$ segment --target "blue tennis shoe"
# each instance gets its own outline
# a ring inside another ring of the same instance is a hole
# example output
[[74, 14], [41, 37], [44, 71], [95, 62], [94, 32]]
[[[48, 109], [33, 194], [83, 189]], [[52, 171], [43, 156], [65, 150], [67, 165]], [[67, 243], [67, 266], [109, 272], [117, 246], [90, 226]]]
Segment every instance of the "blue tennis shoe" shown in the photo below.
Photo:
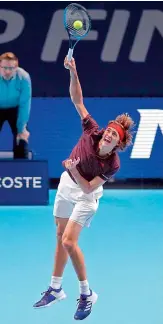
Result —
[[90, 291], [90, 295], [80, 295], [80, 297], [77, 301], [77, 309], [75, 314], [74, 317], [75, 320], [82, 320], [89, 316], [92, 310], [92, 305], [96, 303], [98, 296], [96, 293], [91, 290]]
[[50, 285], [48, 289], [48, 290], [42, 293], [43, 297], [37, 302], [32, 306], [35, 308], [40, 308], [49, 306], [57, 302], [58, 301], [62, 300], [66, 298], [66, 294], [64, 292], [62, 288], [58, 289], [53, 289]]

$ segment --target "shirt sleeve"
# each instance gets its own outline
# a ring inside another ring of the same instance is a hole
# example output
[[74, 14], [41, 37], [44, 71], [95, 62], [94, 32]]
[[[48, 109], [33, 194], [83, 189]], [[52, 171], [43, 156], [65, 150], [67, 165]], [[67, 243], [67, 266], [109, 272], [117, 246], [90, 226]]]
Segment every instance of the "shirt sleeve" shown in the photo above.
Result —
[[32, 94], [31, 85], [31, 79], [28, 73], [23, 79], [22, 81], [22, 85], [19, 102], [18, 113], [17, 125], [18, 133], [21, 133], [28, 122], [30, 113], [31, 105], [31, 98]]
[[118, 171], [120, 167], [118, 166], [113, 169], [99, 175], [99, 177], [106, 181], [110, 180]]
[[91, 116], [92, 115], [87, 115], [82, 121], [82, 127], [84, 132], [88, 134], [90, 134], [94, 131], [99, 129], [99, 125], [97, 123]]

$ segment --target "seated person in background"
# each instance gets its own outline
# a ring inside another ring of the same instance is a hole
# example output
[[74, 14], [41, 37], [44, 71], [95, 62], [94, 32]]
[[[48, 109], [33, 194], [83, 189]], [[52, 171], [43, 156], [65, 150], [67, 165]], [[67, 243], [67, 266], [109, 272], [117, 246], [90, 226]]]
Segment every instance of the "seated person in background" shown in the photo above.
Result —
[[29, 119], [31, 106], [31, 79], [29, 74], [23, 69], [18, 66], [18, 58], [12, 52], [8, 52], [0, 55], [0, 132], [5, 121], [7, 121], [11, 129], [13, 136], [13, 147], [14, 159], [20, 159], [18, 158], [28, 159], [28, 139], [30, 134], [27, 129], [27, 124]]

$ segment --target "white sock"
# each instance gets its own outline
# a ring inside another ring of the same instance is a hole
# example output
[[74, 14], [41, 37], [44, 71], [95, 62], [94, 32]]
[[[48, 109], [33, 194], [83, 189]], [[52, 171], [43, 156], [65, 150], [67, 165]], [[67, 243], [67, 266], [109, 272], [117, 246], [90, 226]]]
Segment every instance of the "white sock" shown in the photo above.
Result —
[[89, 284], [87, 280], [83, 280], [85, 281], [79, 281], [79, 286], [80, 294], [89, 295], [90, 295], [90, 293]]
[[59, 277], [53, 276], [52, 275], [51, 280], [50, 286], [54, 289], [60, 289], [62, 282], [62, 277]]

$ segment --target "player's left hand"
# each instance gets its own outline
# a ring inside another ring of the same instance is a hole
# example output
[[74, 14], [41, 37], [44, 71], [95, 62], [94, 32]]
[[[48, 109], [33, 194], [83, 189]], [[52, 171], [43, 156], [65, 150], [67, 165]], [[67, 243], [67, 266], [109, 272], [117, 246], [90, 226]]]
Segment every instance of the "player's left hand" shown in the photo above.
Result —
[[77, 164], [80, 162], [80, 158], [78, 156], [78, 159], [73, 159], [75, 160], [70, 159], [65, 161], [65, 167], [70, 170], [71, 170], [75, 169]]

